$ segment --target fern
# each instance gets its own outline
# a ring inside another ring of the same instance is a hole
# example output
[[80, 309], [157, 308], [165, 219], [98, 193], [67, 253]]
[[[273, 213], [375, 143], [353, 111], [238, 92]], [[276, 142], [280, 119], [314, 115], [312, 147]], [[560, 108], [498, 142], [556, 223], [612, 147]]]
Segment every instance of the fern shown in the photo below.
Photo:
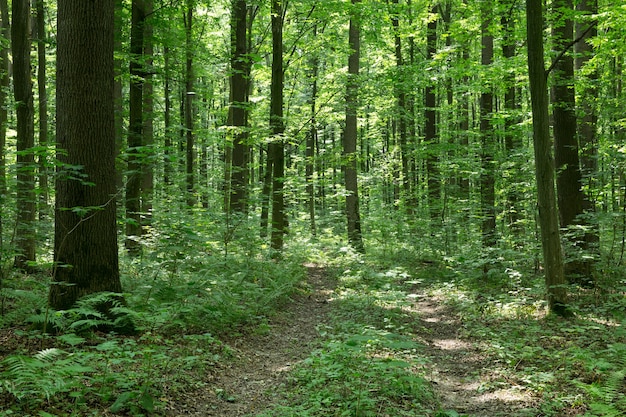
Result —
[[61, 392], [66, 392], [80, 384], [94, 369], [83, 364], [79, 357], [57, 348], [44, 349], [33, 356], [14, 355], [6, 357], [0, 364], [3, 369], [0, 373], [0, 389], [9, 393], [19, 400], [27, 399], [36, 402], [46, 399], [47, 400]]
[[585, 416], [617, 417], [626, 415], [626, 344], [620, 343], [610, 345], [606, 353], [607, 361], [611, 361], [613, 366], [607, 370], [603, 378], [597, 382], [592, 384], [576, 383], [579, 387], [583, 388], [592, 399], [590, 406], [590, 410]]

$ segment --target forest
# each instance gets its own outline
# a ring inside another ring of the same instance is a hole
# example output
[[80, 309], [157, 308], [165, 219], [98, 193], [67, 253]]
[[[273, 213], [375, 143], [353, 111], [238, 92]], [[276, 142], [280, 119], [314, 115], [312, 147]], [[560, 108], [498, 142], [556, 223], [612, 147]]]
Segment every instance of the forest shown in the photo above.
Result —
[[626, 5], [611, 0], [0, 0], [0, 416], [239, 416], [614, 417], [626, 415], [626, 91]]

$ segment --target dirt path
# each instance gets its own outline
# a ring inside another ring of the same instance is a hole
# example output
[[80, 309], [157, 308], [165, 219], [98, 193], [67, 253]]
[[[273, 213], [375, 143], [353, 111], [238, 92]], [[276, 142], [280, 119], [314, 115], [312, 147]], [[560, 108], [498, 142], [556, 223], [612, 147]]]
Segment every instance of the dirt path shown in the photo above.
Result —
[[[192, 392], [185, 398], [179, 398], [177, 404], [170, 404], [167, 416], [209, 416], [230, 417], [253, 415], [274, 406], [281, 398], [281, 385], [290, 369], [300, 361], [307, 357], [316, 346], [319, 337], [317, 327], [327, 321], [332, 304], [327, 301], [332, 298], [334, 284], [325, 274], [323, 269], [313, 265], [307, 265], [310, 291], [293, 299], [269, 324], [269, 329], [261, 334], [253, 333], [226, 342], [234, 351], [234, 357], [219, 362], [206, 386]], [[532, 397], [513, 384], [492, 383], [495, 377], [501, 377], [479, 344], [459, 337], [460, 322], [453, 312], [437, 299], [419, 293], [411, 308], [411, 314], [420, 321], [415, 325], [415, 338], [427, 347], [420, 353], [430, 360], [427, 378], [432, 382], [444, 410], [454, 410], [461, 415], [475, 417], [524, 416], [523, 409], [532, 406]]]
[[533, 400], [530, 394], [514, 383], [502, 381], [503, 376], [494, 360], [487, 355], [479, 343], [460, 338], [459, 334], [462, 324], [458, 317], [438, 299], [422, 295], [416, 301], [413, 308], [420, 318], [420, 324], [425, 329], [420, 336], [427, 345], [427, 349], [423, 352], [431, 361], [430, 378], [445, 410], [454, 410], [460, 414], [474, 417], [520, 416], [535, 415], [531, 409]]
[[204, 389], [190, 393], [189, 397], [180, 399], [167, 413], [171, 416], [233, 417], [247, 415], [260, 412], [277, 403], [281, 391], [276, 389], [284, 380], [287, 373], [295, 364], [308, 356], [315, 347], [315, 342], [318, 336], [317, 326], [325, 322], [330, 307], [327, 301], [334, 285], [326, 276], [323, 269], [313, 265], [307, 265], [309, 293], [297, 296], [269, 323], [270, 328], [261, 334], [250, 333], [240, 338], [226, 341], [234, 353], [234, 357], [226, 361], [220, 361], [213, 373], [213, 378]]

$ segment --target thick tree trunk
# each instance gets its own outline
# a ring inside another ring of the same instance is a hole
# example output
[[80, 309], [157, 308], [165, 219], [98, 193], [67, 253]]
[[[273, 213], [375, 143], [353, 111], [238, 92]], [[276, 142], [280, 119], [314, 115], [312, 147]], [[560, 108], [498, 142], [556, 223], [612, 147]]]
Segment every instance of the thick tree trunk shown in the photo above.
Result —
[[[351, 51], [348, 61], [348, 78], [346, 96], [346, 113], [343, 143], [343, 155], [345, 166], [345, 176], [347, 229], [348, 239], [351, 246], [359, 252], [365, 252], [362, 238], [359, 202], [357, 168], [357, 116], [358, 102], [360, 51], [360, 25], [358, 13], [353, 9], [350, 19], [348, 43]], [[361, 0], [352, 0], [352, 7], [357, 8]]]
[[57, 137], [60, 161], [68, 166], [82, 166], [81, 177], [60, 167], [56, 185], [54, 281], [50, 291], [50, 305], [57, 310], [70, 308], [80, 296], [101, 291], [122, 292], [119, 274], [117, 236], [116, 230], [115, 171], [114, 78], [113, 59], [114, 37], [114, 2], [106, 0], [82, 1], [58, 0], [57, 67]]
[[550, 312], [563, 316], [571, 315], [567, 305], [567, 296], [562, 257], [555, 189], [555, 174], [550, 135], [547, 78], [544, 62], [543, 33], [543, 11], [542, 0], [526, 0], [528, 55], [528, 62], [533, 122], [533, 135], [540, 229], [545, 271], [545, 280], [548, 296], [548, 305]]
[[[592, 263], [589, 257], [584, 257], [574, 251], [576, 249], [585, 250], [587, 245], [584, 238], [575, 230], [566, 230], [574, 226], [587, 225], [587, 221], [582, 216], [587, 199], [582, 189], [582, 178], [580, 169], [579, 150], [577, 132], [577, 119], [575, 111], [574, 75], [573, 60], [571, 53], [565, 53], [555, 64], [553, 70], [554, 81], [552, 86], [553, 120], [557, 191], [559, 207], [560, 225], [566, 232], [567, 240], [569, 244], [566, 253], [565, 274], [570, 281], [580, 283], [588, 283], [593, 282]], [[573, 6], [571, 0], [555, 0], [552, 5], [553, 11], [553, 24], [552, 35], [556, 52], [560, 53], [571, 45], [573, 38], [573, 20], [564, 15], [564, 10], [571, 10]]]
[[283, 89], [284, 81], [283, 58], [283, 27], [284, 11], [281, 0], [272, 0], [271, 24], [272, 28], [272, 64], [271, 87], [270, 122], [271, 130], [273, 137], [269, 149], [269, 153], [273, 163], [272, 182], [272, 215], [271, 246], [273, 250], [278, 252], [282, 251], [286, 229], [286, 222], [284, 206], [284, 189], [285, 149], [283, 135], [284, 131], [283, 108]]
[[[495, 183], [495, 139], [491, 120], [493, 111], [493, 87], [491, 81], [487, 79], [482, 81], [483, 87], [480, 98], [480, 130], [482, 142], [480, 186], [481, 193], [482, 239], [483, 247], [493, 247], [497, 245], [496, 232]], [[481, 45], [482, 43], [481, 64], [485, 67], [484, 72], [489, 75], [489, 66], [493, 63], [494, 47], [494, 40], [490, 29], [492, 17], [491, 5], [483, 4], [482, 8]]]
[[30, 24], [31, 20], [30, 7], [30, 0], [12, 1], [12, 17], [11, 36], [13, 63], [13, 73], [14, 95], [16, 105], [17, 125], [17, 193], [16, 197], [17, 209], [17, 220], [15, 239], [17, 254], [13, 265], [17, 268], [26, 270], [30, 269], [28, 263], [35, 260], [36, 237], [35, 228], [36, 207], [35, 184], [35, 163], [33, 150], [34, 144], [34, 109], [30, 61], [31, 39]]
[[143, 95], [144, 79], [143, 56], [145, 13], [145, 0], [133, 0], [131, 12], [130, 64], [129, 115], [128, 138], [128, 164], [125, 207], [126, 211], [126, 238], [125, 245], [130, 255], [137, 255], [142, 251], [139, 239], [142, 235], [141, 202], [142, 161], [143, 131]]

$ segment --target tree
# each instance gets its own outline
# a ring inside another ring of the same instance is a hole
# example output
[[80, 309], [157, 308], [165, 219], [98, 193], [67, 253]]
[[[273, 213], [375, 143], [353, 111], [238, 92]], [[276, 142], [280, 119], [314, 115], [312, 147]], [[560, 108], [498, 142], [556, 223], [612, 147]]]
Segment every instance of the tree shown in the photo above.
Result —
[[45, 0], [36, 0], [36, 22], [38, 67], [37, 68], [38, 103], [39, 119], [39, 145], [41, 149], [39, 152], [39, 185], [40, 201], [39, 214], [40, 218], [47, 215], [49, 198], [47, 150], [48, 142], [48, 109], [46, 63], [46, 42], [45, 19]]
[[[7, 110], [7, 93], [10, 81], [9, 74], [9, 48], [6, 44], [0, 47], [0, 261], [3, 260], [2, 254], [4, 246], [3, 235], [3, 221], [6, 196], [8, 190], [6, 180], [6, 162], [5, 153], [8, 113]], [[10, 36], [9, 17], [9, 12], [7, 0], [0, 0], [0, 37], [4, 39], [8, 40]]]
[[547, 84], [547, 75], [544, 62], [543, 31], [543, 11], [542, 0], [526, 0], [528, 59], [528, 63], [533, 123], [533, 136], [539, 217], [539, 221], [545, 273], [545, 279], [548, 295], [548, 306], [550, 311], [561, 316], [567, 316], [571, 314], [568, 308], [559, 229], [554, 177], [555, 173], [551, 147], [548, 108], [549, 106]]
[[283, 58], [283, 26], [285, 9], [281, 0], [272, 0], [271, 15], [272, 37], [272, 66], [271, 89], [270, 120], [271, 132], [273, 137], [269, 147], [268, 158], [272, 157], [272, 216], [271, 247], [276, 251], [281, 251], [283, 246], [286, 227], [284, 204], [285, 149], [283, 135], [285, 130], [283, 116], [283, 89], [284, 81]]
[[80, 296], [102, 291], [121, 292], [116, 226], [115, 179], [114, 70], [113, 60], [114, 38], [114, 2], [106, 0], [82, 1], [58, 0], [57, 63], [57, 152], [61, 165], [57, 176], [56, 190], [54, 261], [54, 282], [50, 290], [49, 300], [52, 307], [59, 310], [71, 307]]
[[26, 270], [30, 269], [28, 263], [34, 261], [36, 245], [35, 232], [36, 201], [35, 192], [35, 165], [33, 149], [34, 145], [34, 109], [30, 61], [31, 39], [31, 27], [30, 0], [12, 1], [12, 13], [11, 40], [13, 60], [13, 73], [14, 95], [16, 105], [17, 125], [17, 223], [15, 235], [15, 240], [17, 253], [15, 258], [14, 267]]
[[249, 57], [247, 55], [247, 37], [248, 27], [247, 4], [246, 0], [232, 0], [231, 23], [231, 59], [230, 92], [229, 123], [232, 128], [232, 136], [233, 140], [232, 147], [232, 168], [226, 169], [231, 178], [225, 181], [230, 183], [226, 197], [227, 201], [226, 210], [244, 213], [247, 208], [247, 194], [249, 147], [247, 143], [247, 102]]
[[345, 167], [346, 211], [348, 240], [352, 247], [359, 252], [364, 252], [364, 247], [362, 239], [359, 203], [357, 168], [357, 115], [358, 103], [360, 52], [360, 19], [358, 7], [360, 0], [352, 0], [352, 6], [350, 17], [348, 43], [351, 51], [348, 60], [348, 79], [346, 89], [346, 106], [345, 125], [343, 143], [343, 155]]
[[193, 0], [187, 0], [184, 16], [186, 46], [185, 51], [185, 84], [184, 107], [184, 113], [186, 164], [186, 172], [187, 206], [194, 206], [196, 202], [194, 187], [195, 177], [195, 166], [194, 149], [195, 145], [194, 126], [194, 116], [193, 105], [195, 93], [194, 88], [193, 55], [193, 23], [194, 15], [193, 13], [195, 5]]
[[494, 48], [494, 40], [490, 29], [492, 17], [491, 4], [482, 0], [481, 5], [482, 16], [481, 35], [482, 50], [481, 55], [481, 62], [486, 77], [483, 81], [483, 90], [480, 96], [480, 130], [482, 141], [480, 184], [481, 188], [482, 240], [485, 247], [496, 247], [496, 220], [495, 197], [495, 164], [494, 157], [495, 139], [493, 135], [493, 127], [491, 121], [493, 109], [493, 96], [491, 78], [489, 74], [489, 68], [493, 62]]
[[[428, 188], [428, 203], [430, 214], [430, 218], [434, 221], [440, 219], [441, 213], [441, 207], [438, 205], [441, 197], [441, 191], [438, 162], [437, 142], [438, 144], [436, 114], [436, 81], [430, 79], [424, 91], [424, 103], [425, 107], [424, 112], [425, 121], [424, 132], [424, 141], [428, 147], [426, 164], [426, 168]], [[433, 62], [437, 49], [437, 36], [438, 16], [434, 7], [428, 21], [426, 39], [427, 59]]]
[[142, 234], [141, 201], [143, 129], [144, 124], [143, 105], [143, 94], [145, 71], [143, 67], [144, 37], [144, 29], [146, 17], [145, 0], [133, 0], [131, 8], [130, 62], [129, 66], [130, 76], [129, 99], [128, 148], [127, 152], [128, 164], [128, 170], [126, 184], [125, 206], [126, 210], [126, 236], [125, 247], [131, 255], [138, 255], [141, 251], [141, 246], [139, 240]]
[[[557, 191], [559, 207], [560, 225], [564, 230], [576, 226], [586, 226], [586, 220], [582, 217], [587, 199], [582, 189], [582, 178], [580, 169], [579, 150], [577, 132], [577, 117], [575, 111], [574, 70], [573, 56], [567, 52], [572, 45], [574, 30], [573, 20], [565, 13], [573, 8], [571, 0], [555, 0], [552, 5], [553, 23], [552, 33], [555, 49], [558, 54], [552, 66], [553, 72], [553, 81], [551, 91], [552, 98], [553, 120]], [[573, 282], [592, 282], [592, 263], [590, 257], [584, 257], [579, 254], [571, 254], [566, 259], [565, 270], [566, 276]], [[580, 236], [575, 230], [569, 230], [566, 234], [570, 246], [586, 248], [584, 236]]]

